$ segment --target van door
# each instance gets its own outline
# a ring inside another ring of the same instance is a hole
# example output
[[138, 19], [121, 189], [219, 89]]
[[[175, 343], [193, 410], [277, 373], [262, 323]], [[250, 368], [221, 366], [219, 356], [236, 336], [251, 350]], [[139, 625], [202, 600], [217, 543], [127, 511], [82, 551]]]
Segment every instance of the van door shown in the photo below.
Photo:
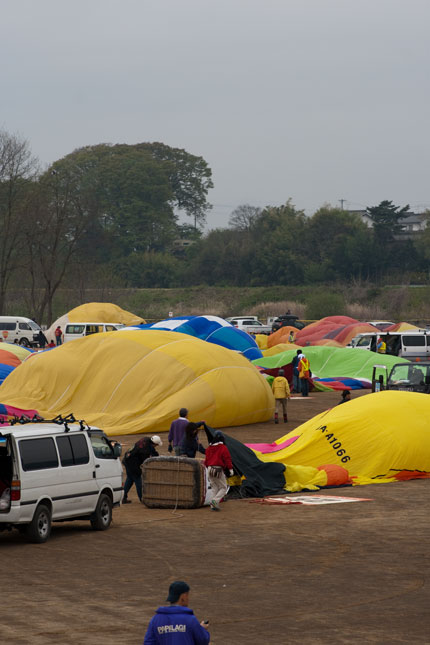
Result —
[[8, 448], [8, 439], [0, 434], [0, 522], [1, 520], [1, 514], [4, 513], [9, 512], [11, 504], [11, 493], [13, 473], [12, 457]]
[[9, 342], [14, 343], [15, 339], [19, 339], [19, 336], [17, 332], [17, 322], [6, 322], [2, 321], [0, 324], [0, 328], [1, 336], [3, 340]]
[[68, 434], [55, 437], [60, 458], [61, 468], [61, 482], [53, 499], [55, 506], [57, 517], [66, 517], [83, 514], [94, 511], [98, 497], [98, 488], [96, 480], [93, 457], [90, 451], [86, 434], [82, 432], [78, 434]]
[[85, 324], [68, 324], [65, 329], [64, 336], [64, 343], [84, 336], [85, 332]]
[[99, 324], [87, 324], [85, 328], [85, 334], [86, 336], [91, 335], [95, 333], [98, 333], [103, 332], [103, 325]]
[[418, 334], [414, 335], [402, 334], [402, 341], [401, 356], [405, 358], [419, 357], [423, 357], [423, 358], [427, 356], [427, 340], [426, 335], [422, 334]]
[[100, 432], [90, 432], [89, 433], [91, 445], [93, 449], [97, 484], [100, 490], [106, 486], [113, 489], [114, 497], [114, 503], [119, 502], [122, 497], [122, 467], [119, 458], [115, 456], [112, 446], [108, 439]]
[[20, 477], [21, 482], [20, 521], [31, 521], [35, 508], [39, 500], [45, 497], [53, 501], [53, 516], [54, 514], [54, 505], [53, 498], [57, 493], [61, 480], [58, 455], [53, 437], [39, 437], [41, 438], [18, 439], [17, 446], [21, 468]]

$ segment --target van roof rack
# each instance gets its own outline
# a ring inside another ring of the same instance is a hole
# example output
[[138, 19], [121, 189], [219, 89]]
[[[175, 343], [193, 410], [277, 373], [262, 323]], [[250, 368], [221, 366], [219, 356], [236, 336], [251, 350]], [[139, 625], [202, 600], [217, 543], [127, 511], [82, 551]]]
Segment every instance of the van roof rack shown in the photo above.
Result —
[[26, 416], [28, 415], [14, 416], [9, 422], [11, 426], [19, 424], [23, 425], [31, 423], [53, 423], [59, 425], [64, 425], [65, 433], [70, 431], [69, 423], [79, 423], [80, 429], [81, 431], [89, 429], [89, 425], [83, 420], [78, 420], [74, 417], [73, 413], [70, 413], [64, 417], [60, 414], [52, 419], [46, 419], [37, 414], [32, 417]]

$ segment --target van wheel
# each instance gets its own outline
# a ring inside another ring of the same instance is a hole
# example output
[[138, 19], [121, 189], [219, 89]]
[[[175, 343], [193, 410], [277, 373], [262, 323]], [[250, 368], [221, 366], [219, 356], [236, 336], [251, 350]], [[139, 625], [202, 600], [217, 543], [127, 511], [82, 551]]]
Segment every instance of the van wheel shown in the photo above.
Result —
[[20, 345], [22, 346], [29, 347], [30, 345], [29, 340], [26, 338], [21, 338], [19, 342]]
[[44, 543], [49, 538], [51, 530], [51, 513], [48, 507], [41, 503], [36, 509], [31, 523], [27, 527], [26, 533], [31, 542], [38, 543]]
[[97, 505], [94, 516], [91, 520], [91, 527], [95, 530], [107, 530], [111, 524], [112, 518], [112, 502], [109, 496], [105, 494], [102, 494], [99, 499]]

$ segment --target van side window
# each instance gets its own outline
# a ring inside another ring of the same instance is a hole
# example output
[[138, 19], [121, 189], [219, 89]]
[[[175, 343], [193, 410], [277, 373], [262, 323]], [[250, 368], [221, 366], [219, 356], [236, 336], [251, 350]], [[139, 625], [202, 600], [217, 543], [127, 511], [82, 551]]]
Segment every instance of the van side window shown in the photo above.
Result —
[[88, 445], [85, 436], [80, 435], [68, 437], [70, 438], [74, 458], [74, 462], [76, 465], [81, 464], [85, 464], [89, 462], [89, 456]]
[[53, 468], [58, 467], [58, 457], [53, 438], [42, 438], [38, 439], [19, 440], [19, 447], [22, 467], [24, 471], [29, 471]]
[[26, 323], [20, 322], [19, 325], [18, 324], [20, 330], [24, 330], [26, 331], [30, 330], [30, 326]]
[[89, 462], [89, 454], [87, 442], [83, 435], [78, 435], [76, 436], [62, 436], [56, 438], [58, 448], [60, 453], [61, 465], [64, 467], [75, 465], [85, 464]]
[[106, 439], [106, 438], [101, 435], [97, 434], [91, 434], [90, 438], [95, 457], [105, 459], [116, 459], [111, 446]]
[[70, 444], [69, 437], [65, 436], [57, 437], [56, 439], [60, 457], [62, 467], [72, 466], [74, 464], [73, 457], [72, 449]]
[[16, 323], [14, 322], [0, 322], [0, 330], [3, 330], [12, 331], [16, 330]]
[[417, 336], [403, 336], [403, 345], [406, 347], [415, 347], [420, 346], [424, 347], [426, 344], [426, 339], [424, 335], [422, 336], [415, 335]]
[[86, 335], [90, 335], [95, 333], [99, 333], [103, 331], [103, 327], [100, 325], [87, 325], [86, 328]]
[[65, 333], [68, 334], [82, 334], [84, 330], [84, 326], [82, 325], [67, 325], [66, 328]]
[[116, 328], [112, 325], [106, 325], [105, 328], [106, 331], [115, 331]]

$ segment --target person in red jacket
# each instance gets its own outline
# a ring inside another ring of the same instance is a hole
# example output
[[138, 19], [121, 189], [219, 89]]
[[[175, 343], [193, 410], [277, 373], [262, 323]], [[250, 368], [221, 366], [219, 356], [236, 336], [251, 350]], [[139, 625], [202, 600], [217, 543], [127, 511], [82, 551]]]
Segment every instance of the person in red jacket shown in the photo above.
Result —
[[227, 492], [228, 488], [225, 472], [227, 472], [229, 476], [233, 476], [234, 472], [230, 453], [228, 449], [225, 445], [225, 439], [222, 432], [216, 431], [206, 451], [204, 464], [208, 469], [208, 476], [210, 484], [214, 494], [211, 504], [211, 510], [216, 511], [220, 511], [219, 503]]

